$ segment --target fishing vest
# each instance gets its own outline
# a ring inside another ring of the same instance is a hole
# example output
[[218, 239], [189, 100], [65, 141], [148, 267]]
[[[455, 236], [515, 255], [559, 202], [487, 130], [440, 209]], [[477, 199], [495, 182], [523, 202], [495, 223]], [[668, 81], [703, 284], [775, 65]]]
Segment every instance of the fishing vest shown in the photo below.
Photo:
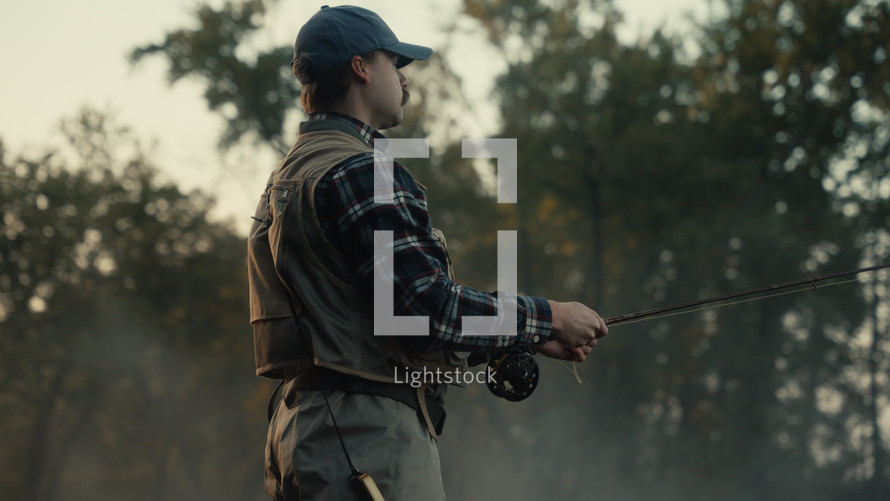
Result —
[[[374, 336], [373, 298], [361, 292], [354, 273], [341, 254], [324, 236], [315, 208], [315, 188], [330, 170], [356, 155], [373, 154], [373, 149], [347, 130], [339, 130], [342, 124], [330, 122], [332, 129], [301, 133], [296, 143], [271, 177], [257, 207], [248, 241], [248, 271], [250, 290], [250, 319], [253, 331], [257, 375], [273, 378], [284, 378], [288, 373], [305, 369], [311, 364], [376, 381], [393, 382], [399, 369], [467, 370], [466, 353], [447, 350], [428, 353], [418, 347], [422, 340], [397, 336]], [[446, 242], [440, 231], [433, 230], [444, 251]], [[451, 264], [448, 259], [448, 274], [452, 275]]]

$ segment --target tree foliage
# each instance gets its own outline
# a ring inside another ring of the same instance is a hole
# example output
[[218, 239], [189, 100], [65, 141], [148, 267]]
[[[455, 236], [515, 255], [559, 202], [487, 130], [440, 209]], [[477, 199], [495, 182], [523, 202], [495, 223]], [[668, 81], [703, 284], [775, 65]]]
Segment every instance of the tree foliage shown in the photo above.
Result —
[[[630, 45], [620, 43], [615, 32], [622, 19], [608, 2], [465, 1], [465, 11], [478, 20], [511, 64], [497, 86], [507, 136], [520, 138], [520, 228], [529, 235], [522, 271], [532, 274], [535, 290], [587, 300], [603, 313], [631, 311], [751, 287], [822, 270], [851, 268], [885, 254], [857, 243], [864, 235], [859, 203], [869, 203], [871, 220], [886, 226], [886, 197], [866, 181], [881, 179], [887, 168], [887, 88], [884, 84], [887, 2], [728, 2], [727, 16], [702, 26], [694, 53], [684, 53], [684, 42], [659, 32]], [[779, 299], [635, 326], [615, 326], [586, 375], [597, 382], [594, 395], [573, 402], [553, 422], [587, 423], [591, 440], [573, 443], [574, 425], [549, 438], [563, 446], [546, 457], [562, 457], [574, 479], [591, 470], [598, 472], [595, 490], [610, 498], [770, 498], [786, 495], [826, 498], [887, 493], [887, 473], [879, 418], [886, 418], [886, 390], [875, 355], [887, 347], [878, 341], [884, 320], [870, 317], [863, 296], [827, 289], [814, 296]], [[560, 493], [567, 499], [582, 498], [588, 486], [562, 483], [556, 476], [529, 496], [527, 485], [520, 488], [530, 499]], [[566, 398], [564, 390], [546, 394], [546, 409]], [[868, 355], [854, 345], [871, 337], [873, 349]], [[534, 443], [523, 449], [526, 457], [541, 449]]]
[[246, 38], [260, 27], [266, 7], [262, 0], [253, 0], [245, 2], [227, 2], [218, 10], [204, 3], [195, 10], [196, 28], [170, 31], [162, 42], [146, 44], [130, 52], [130, 61], [136, 63], [149, 55], [160, 54], [168, 61], [168, 79], [171, 84], [188, 77], [197, 79], [207, 86], [204, 95], [210, 109], [224, 115], [227, 125], [219, 143], [222, 148], [228, 148], [250, 132], [261, 142], [270, 144], [283, 154], [288, 150], [288, 142], [283, 137], [283, 126], [288, 114], [295, 108], [299, 92], [289, 66], [293, 50], [287, 47], [277, 47], [267, 51], [259, 51], [248, 58], [240, 55]]
[[0, 155], [0, 209], [4, 218], [4, 243], [0, 252], [0, 323], [3, 333], [0, 396], [4, 450], [0, 483], [6, 499], [105, 498], [159, 499], [182, 498], [207, 499], [246, 498], [255, 491], [246, 457], [260, 462], [259, 451], [222, 437], [249, 436], [261, 441], [256, 425], [264, 417], [242, 414], [242, 406], [250, 404], [259, 381], [231, 378], [231, 372], [250, 372], [250, 343], [244, 336], [246, 324], [244, 242], [232, 229], [207, 220], [212, 201], [200, 193], [182, 193], [173, 185], [163, 183], [130, 135], [102, 113], [86, 109], [78, 118], [66, 121], [65, 131], [75, 152], [73, 161], [58, 151], [36, 157]]

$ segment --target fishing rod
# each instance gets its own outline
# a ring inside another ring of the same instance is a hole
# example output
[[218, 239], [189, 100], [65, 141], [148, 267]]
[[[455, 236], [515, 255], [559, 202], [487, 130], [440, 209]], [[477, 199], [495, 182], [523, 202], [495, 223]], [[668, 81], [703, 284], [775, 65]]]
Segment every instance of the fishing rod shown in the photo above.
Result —
[[781, 290], [803, 285], [809, 285], [811, 290], [815, 290], [818, 282], [840, 278], [883, 269], [890, 268], [890, 264], [882, 264], [873, 266], [834, 273], [826, 275], [814, 276], [802, 279], [760, 287], [739, 292], [692, 301], [622, 315], [605, 319], [606, 325], [613, 325], [653, 316], [687, 309], [708, 304], [735, 299], [748, 296]]
[[[539, 377], [539, 370], [533, 354], [527, 349], [512, 349], [502, 353], [489, 362], [488, 369], [492, 375], [488, 382], [488, 388], [494, 394], [509, 401], [520, 401], [531, 395], [537, 385]], [[646, 319], [651, 319], [659, 315], [691, 313], [693, 308], [710, 304], [807, 285], [808, 289], [815, 290], [819, 282], [890, 268], [890, 263], [872, 266], [824, 275], [814, 276], [792, 281], [769, 285], [748, 290], [631, 313], [605, 319], [606, 325], [613, 325]], [[771, 296], [748, 299], [749, 301], [765, 299]], [[806, 289], [784, 292], [784, 294], [798, 292]], [[843, 282], [837, 282], [829, 285], [836, 285]], [[728, 303], [717, 307], [735, 303]]]

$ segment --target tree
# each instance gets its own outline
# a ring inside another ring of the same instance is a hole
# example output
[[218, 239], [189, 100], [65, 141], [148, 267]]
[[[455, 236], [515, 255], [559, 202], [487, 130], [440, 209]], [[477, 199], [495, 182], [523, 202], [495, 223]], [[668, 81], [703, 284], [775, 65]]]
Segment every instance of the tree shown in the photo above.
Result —
[[[464, 10], [482, 24], [511, 65], [498, 86], [507, 137], [519, 137], [521, 182], [520, 226], [527, 233], [525, 270], [534, 270], [535, 291], [567, 291], [603, 310], [627, 311], [760, 285], [794, 273], [853, 267], [859, 263], [849, 209], [837, 202], [831, 165], [870, 124], [855, 121], [856, 109], [879, 107], [887, 90], [878, 85], [860, 93], [866, 82], [883, 82], [881, 26], [886, 23], [885, 2], [727, 2], [727, 16], [702, 26], [699, 55], [683, 54], [679, 40], [658, 33], [627, 47], [616, 40], [615, 29], [621, 18], [608, 2], [467, 2]], [[789, 493], [832, 497], [858, 488], [848, 475], [862, 469], [850, 440], [862, 421], [859, 411], [835, 412], [825, 403], [837, 391], [839, 380], [857, 361], [849, 346], [861, 317], [861, 303], [854, 295], [825, 291], [815, 298], [771, 301], [633, 328], [633, 337], [619, 326], [604, 344], [592, 377], [601, 383], [599, 395], [564, 412], [593, 416], [610, 432], [591, 440], [606, 459], [593, 458], [583, 463], [602, 472], [635, 471], [638, 478], [630, 488], [624, 478], [600, 473], [598, 488], [616, 497], [740, 497], [768, 497]], [[567, 497], [583, 495], [562, 485], [546, 485], [533, 497], [568, 489]], [[783, 75], [798, 75], [790, 91], [773, 86]], [[587, 455], [560, 450], [565, 462]], [[867, 177], [876, 180], [883, 166]], [[551, 405], [565, 397], [555, 393]]]
[[232, 376], [248, 367], [251, 347], [247, 337], [244, 256], [245, 241], [230, 228], [207, 219], [212, 200], [199, 193], [182, 194], [175, 186], [160, 182], [156, 171], [129, 134], [102, 113], [87, 109], [64, 126], [75, 160], [58, 151], [33, 159], [0, 155], [0, 172], [5, 233], [0, 255], [0, 323], [5, 341], [0, 348], [0, 404], [4, 417], [1, 486], [11, 499], [98, 498], [166, 499], [171, 498], [245, 499], [258, 492], [244, 461], [259, 461], [257, 423], [262, 417], [264, 387], [257, 381]]

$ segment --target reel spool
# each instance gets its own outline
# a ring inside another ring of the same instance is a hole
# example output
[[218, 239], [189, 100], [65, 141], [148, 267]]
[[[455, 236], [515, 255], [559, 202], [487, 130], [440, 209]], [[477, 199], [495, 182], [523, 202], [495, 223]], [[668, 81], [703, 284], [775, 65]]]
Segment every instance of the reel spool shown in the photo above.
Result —
[[529, 349], [513, 349], [499, 354], [488, 363], [488, 371], [492, 374], [492, 378], [488, 380], [487, 385], [490, 391], [495, 395], [512, 402], [521, 401], [530, 396], [538, 384], [539, 376], [539, 370], [535, 359]]

